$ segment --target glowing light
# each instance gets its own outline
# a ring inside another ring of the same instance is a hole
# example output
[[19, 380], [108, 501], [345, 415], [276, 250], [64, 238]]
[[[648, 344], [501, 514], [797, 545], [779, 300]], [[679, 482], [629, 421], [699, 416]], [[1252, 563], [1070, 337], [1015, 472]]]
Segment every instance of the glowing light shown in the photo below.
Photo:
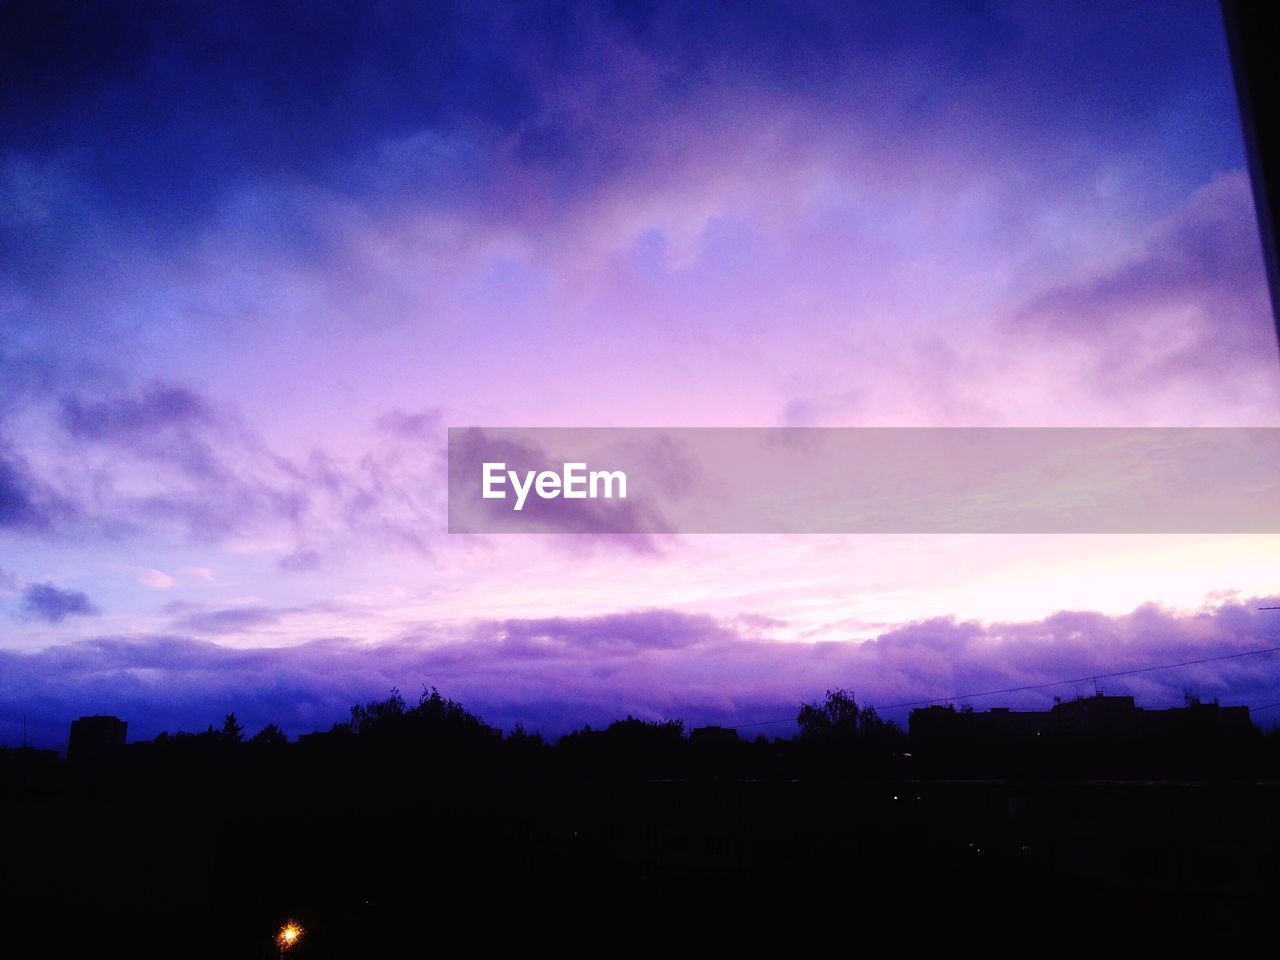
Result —
[[298, 924], [292, 921], [287, 921], [280, 929], [276, 937], [276, 943], [280, 947], [282, 952], [292, 947], [301, 937], [304, 932], [303, 928]]

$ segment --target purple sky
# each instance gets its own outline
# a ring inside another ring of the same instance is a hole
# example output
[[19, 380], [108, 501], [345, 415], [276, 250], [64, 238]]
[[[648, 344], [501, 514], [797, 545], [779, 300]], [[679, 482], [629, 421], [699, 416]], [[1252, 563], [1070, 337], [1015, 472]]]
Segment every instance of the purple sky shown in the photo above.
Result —
[[[626, 714], [731, 724], [776, 719], [838, 684], [881, 704], [1060, 679], [1280, 644], [1280, 614], [1254, 610], [1280, 595], [1280, 546], [1272, 536], [890, 536], [452, 537], [445, 532], [444, 450], [447, 426], [1280, 425], [1280, 367], [1217, 3], [1142, 4], [473, 4], [332, 8], [310, 5], [107, 6], [86, 14], [32, 2], [4, 9], [0, 132], [0, 744], [19, 741], [24, 714], [37, 743], [60, 746], [73, 716], [114, 712], [140, 737], [217, 722], [231, 709], [252, 729], [274, 719], [294, 734], [342, 720], [351, 702], [432, 684], [494, 721], [557, 731]], [[1262, 657], [1107, 682], [1155, 707], [1179, 701], [1184, 689], [1256, 706], [1280, 701], [1280, 660]]]

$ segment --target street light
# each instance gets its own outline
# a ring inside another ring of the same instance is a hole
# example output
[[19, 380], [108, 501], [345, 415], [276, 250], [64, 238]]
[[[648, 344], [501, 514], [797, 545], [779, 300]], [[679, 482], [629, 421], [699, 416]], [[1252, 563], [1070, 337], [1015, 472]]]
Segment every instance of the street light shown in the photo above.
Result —
[[293, 947], [303, 935], [304, 931], [302, 927], [291, 919], [283, 925], [278, 932], [275, 939], [280, 950], [280, 954], [283, 959], [287, 951]]

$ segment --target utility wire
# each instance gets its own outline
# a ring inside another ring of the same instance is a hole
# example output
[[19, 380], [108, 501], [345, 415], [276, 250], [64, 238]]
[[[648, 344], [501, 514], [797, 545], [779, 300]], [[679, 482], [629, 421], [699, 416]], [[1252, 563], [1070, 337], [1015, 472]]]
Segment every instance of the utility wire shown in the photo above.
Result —
[[[1190, 660], [1175, 663], [1145, 667], [1075, 678], [974, 693], [954, 695], [887, 705], [875, 709], [879, 710], [889, 710], [907, 707], [923, 706], [943, 702], [1042, 689], [1050, 687], [1118, 677], [1254, 656], [1280, 651], [1280, 646]], [[795, 722], [795, 717], [781, 719], [749, 722], [726, 726], [733, 729]], [[1255, 712], [1280, 705], [1278, 703], [1258, 708]]]

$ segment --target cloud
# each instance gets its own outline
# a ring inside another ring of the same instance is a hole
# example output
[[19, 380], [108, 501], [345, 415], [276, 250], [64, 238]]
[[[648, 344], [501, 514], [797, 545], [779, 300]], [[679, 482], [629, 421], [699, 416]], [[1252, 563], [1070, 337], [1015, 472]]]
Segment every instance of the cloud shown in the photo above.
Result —
[[57, 407], [56, 422], [73, 446], [42, 443], [38, 468], [0, 437], [0, 527], [79, 539], [166, 536], [176, 527], [195, 543], [208, 544], [264, 532], [295, 543], [280, 556], [282, 570], [314, 569], [325, 552], [364, 542], [427, 554], [433, 537], [443, 532], [443, 443], [429, 443], [432, 414], [391, 414], [374, 438], [341, 457], [318, 447], [305, 456], [280, 455], [231, 408], [185, 386], [161, 381], [131, 392], [114, 386], [100, 396], [66, 395]]
[[23, 611], [26, 616], [52, 623], [58, 623], [70, 616], [83, 616], [94, 615], [99, 612], [86, 594], [76, 591], [63, 590], [51, 584], [30, 584], [23, 593]]
[[437, 410], [413, 413], [398, 410], [394, 410], [380, 417], [378, 424], [380, 428], [402, 439], [416, 440], [439, 443], [443, 438], [445, 433], [442, 413]]
[[1092, 276], [1058, 284], [1027, 301], [1017, 314], [1015, 328], [1053, 338], [1068, 338], [1092, 351], [1095, 385], [1111, 393], [1158, 389], [1170, 381], [1191, 379], [1219, 392], [1232, 392], [1242, 375], [1274, 377], [1277, 347], [1249, 180], [1241, 171], [1218, 176], [1192, 194], [1183, 207], [1152, 228], [1137, 253]]
[[72, 504], [51, 489], [49, 485], [33, 474], [26, 460], [20, 455], [0, 435], [0, 530], [46, 533], [53, 531], [56, 525], [72, 517], [75, 512]]
[[29, 527], [43, 525], [44, 519], [34, 503], [30, 490], [31, 483], [22, 470], [20, 464], [0, 454], [0, 527]]
[[140, 583], [155, 589], [168, 589], [174, 586], [176, 582], [173, 577], [159, 570], [152, 569], [146, 571], [138, 578]]
[[210, 423], [214, 418], [206, 401], [189, 389], [166, 384], [152, 386], [139, 398], [126, 397], [112, 400], [85, 401], [74, 397], [63, 400], [62, 423], [73, 437], [96, 440], [107, 440], [130, 437], [163, 429]]
[[[787, 734], [799, 703], [818, 699], [828, 687], [843, 686], [902, 722], [908, 709], [892, 705], [1050, 683], [1045, 689], [969, 699], [979, 709], [1000, 705], [1042, 709], [1053, 697], [1092, 693], [1094, 676], [1107, 693], [1134, 695], [1145, 707], [1177, 706], [1186, 690], [1227, 703], [1258, 705], [1280, 701], [1280, 654], [1263, 654], [1160, 670], [1146, 668], [1280, 646], [1280, 616], [1255, 608], [1280, 603], [1274, 598], [1235, 598], [1188, 613], [1147, 605], [1120, 616], [1069, 610], [1036, 621], [993, 623], [937, 618], [891, 628], [872, 641], [807, 644], [762, 639], [742, 617], [726, 620], [671, 610], [639, 610], [596, 617], [482, 621], [424, 626], [418, 635], [371, 645], [334, 636], [284, 648], [235, 649], [185, 636], [104, 637], [28, 653], [0, 650], [0, 674], [8, 690], [0, 715], [0, 732], [28, 711], [59, 743], [69, 719], [87, 712], [113, 713], [127, 719], [137, 737], [180, 726], [202, 728], [232, 709], [252, 726], [275, 721], [296, 735], [345, 719], [349, 706], [399, 687], [410, 692], [430, 684], [507, 728], [517, 722], [555, 734], [629, 713], [647, 718], [680, 717], [691, 723], [743, 724], [743, 731]], [[268, 623], [275, 614], [252, 608], [208, 613], [214, 627]]]
[[[448, 461], [450, 481], [450, 529], [455, 532], [492, 532], [495, 528], [511, 532], [532, 533], [578, 534], [572, 545], [576, 549], [593, 544], [616, 546], [640, 554], [657, 554], [663, 535], [671, 533], [671, 525], [651, 503], [632, 498], [567, 500], [529, 496], [520, 512], [512, 511], [510, 500], [482, 499], [478, 482], [484, 462], [504, 462], [507, 470], [519, 471], [553, 469], [564, 461], [525, 438], [505, 436], [478, 428], [467, 428], [451, 433]], [[654, 451], [653, 467], [656, 477], [661, 466], [673, 484], [688, 484], [678, 456], [664, 446]], [[474, 497], [459, 496], [460, 491], [474, 491]]]
[[210, 609], [199, 603], [176, 600], [163, 605], [162, 611], [170, 616], [172, 628], [184, 634], [211, 635], [249, 634], [280, 624], [291, 617], [319, 614], [353, 616], [358, 609], [338, 603], [319, 601], [299, 606], [272, 606], [256, 603]]
[[296, 572], [309, 571], [318, 568], [322, 562], [321, 554], [317, 550], [306, 548], [299, 548], [281, 557], [277, 563], [278, 568], [285, 571]]
[[[104, 238], [180, 242], [227, 218], [237, 237], [251, 231], [275, 259], [284, 249], [345, 278], [352, 248], [327, 230], [335, 208], [372, 220], [424, 205], [449, 224], [543, 227], [568, 219], [634, 238], [654, 228], [664, 233], [677, 266], [696, 258], [706, 227], [723, 210], [705, 209], [707, 194], [725, 196], [746, 176], [755, 192], [793, 170], [871, 168], [873, 176], [933, 182], [954, 162], [969, 171], [1047, 170], [1044, 182], [1092, 188], [1091, 178], [1120, 166], [1107, 161], [1150, 149], [1153, 128], [1181, 148], [1171, 164], [1223, 168], [1223, 154], [1240, 148], [1227, 136], [1186, 147], [1184, 132], [1234, 111], [1219, 35], [1216, 13], [1191, 4], [1161, 9], [1158, 43], [1149, 29], [1155, 8], [1112, 8], [1084, 21], [1004, 6], [894, 9], [802, 4], [748, 11], [716, 4], [692, 15], [683, 4], [662, 2], [641, 6], [532, 4], [513, 9], [463, 3], [269, 12], [238, 2], [228, 16], [183, 18], [165, 11], [101, 10], [52, 22], [12, 4], [0, 31], [9, 68], [0, 114], [15, 160], [0, 208], [27, 211], [18, 227], [39, 237], [20, 245], [20, 279], [58, 300], [73, 264], [119, 264], [119, 255], [82, 256]], [[52, 70], [48, 50], [75, 51]], [[79, 228], [89, 207], [95, 208], [95, 232]], [[298, 184], [301, 202], [280, 184]], [[113, 150], [94, 150], [109, 134]]]
[[206, 634], [225, 634], [246, 632], [258, 627], [274, 625], [280, 621], [280, 612], [263, 607], [244, 607], [192, 613], [178, 620], [176, 626], [180, 629]]
[[93, 400], [73, 396], [62, 399], [60, 422], [71, 437], [81, 441], [108, 444], [125, 449], [141, 459], [176, 467], [203, 484], [228, 481], [232, 472], [214, 448], [227, 446], [234, 441], [235, 425], [228, 420], [218, 418], [207, 400], [190, 389], [163, 383], [149, 386], [138, 397], [122, 396]]
[[[649, 650], [669, 650], [687, 648], [701, 643], [732, 638], [733, 633], [710, 616], [687, 614], [669, 610], [648, 610], [585, 618], [506, 619], [496, 626], [496, 633], [504, 653], [516, 656], [545, 656], [553, 654], [585, 653], [589, 655], [627, 653]], [[495, 626], [485, 624], [478, 629], [481, 634], [495, 630]]]

